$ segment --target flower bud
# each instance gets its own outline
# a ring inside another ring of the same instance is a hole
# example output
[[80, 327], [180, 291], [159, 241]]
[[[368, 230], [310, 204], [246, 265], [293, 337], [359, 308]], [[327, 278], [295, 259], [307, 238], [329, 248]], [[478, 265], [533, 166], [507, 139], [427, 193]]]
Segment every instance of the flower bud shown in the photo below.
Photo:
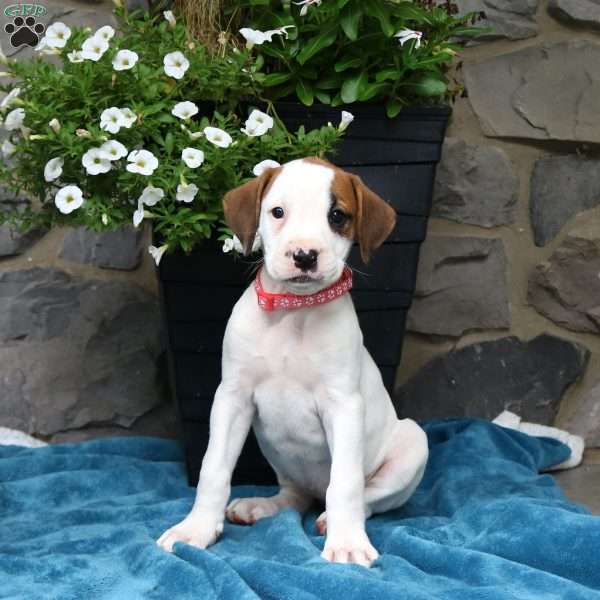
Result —
[[53, 118], [48, 124], [51, 129], [56, 133], [60, 132], [61, 126], [61, 125], [57, 118]]
[[91, 139], [92, 136], [91, 136], [90, 132], [85, 129], [77, 129], [75, 133], [76, 133], [77, 137]]

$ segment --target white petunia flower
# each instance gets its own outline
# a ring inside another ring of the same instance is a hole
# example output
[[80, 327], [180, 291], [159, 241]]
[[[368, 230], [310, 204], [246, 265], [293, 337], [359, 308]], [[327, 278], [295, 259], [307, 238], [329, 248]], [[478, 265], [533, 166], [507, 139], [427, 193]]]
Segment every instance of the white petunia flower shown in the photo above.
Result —
[[97, 62], [104, 54], [108, 50], [109, 46], [108, 42], [104, 38], [94, 36], [89, 38], [83, 43], [81, 51], [81, 57], [87, 60], [91, 60]]
[[191, 203], [199, 190], [199, 188], [194, 183], [188, 184], [182, 183], [178, 185], [177, 189], [176, 200], [186, 203]]
[[64, 160], [59, 157], [51, 159], [46, 163], [44, 170], [44, 178], [46, 182], [50, 182], [55, 180], [61, 176], [62, 172], [62, 168], [64, 164]]
[[167, 75], [176, 79], [181, 79], [189, 67], [190, 64], [186, 57], [179, 50], [165, 55], [163, 60], [164, 66], [164, 70]]
[[254, 175], [258, 177], [265, 171], [270, 168], [275, 168], [281, 166], [278, 162], [270, 159], [266, 159], [255, 165], [252, 171]]
[[130, 153], [127, 158], [130, 164], [126, 167], [129, 172], [136, 173], [147, 176], [152, 174], [158, 166], [158, 160], [151, 152], [141, 149], [143, 150], [135, 150]]
[[188, 134], [191, 140], [196, 140], [204, 136], [204, 135], [201, 131], [199, 132], [194, 132], [190, 131], [183, 123], [180, 126], [182, 130], [183, 131]]
[[354, 118], [355, 118], [353, 114], [347, 111], [342, 111], [340, 125], [339, 123], [338, 130], [341, 132], [345, 131], [349, 125], [353, 122]]
[[188, 147], [182, 151], [182, 159], [186, 165], [190, 168], [196, 168], [200, 166], [204, 161], [205, 156], [203, 151], [194, 148]]
[[57, 118], [53, 118], [48, 124], [48, 125], [55, 133], [59, 132], [61, 128], [61, 124]]
[[257, 109], [254, 109], [245, 123], [245, 128], [241, 129], [242, 132], [251, 137], [256, 137], [264, 135], [267, 131], [273, 127], [274, 123], [273, 118], [267, 114]]
[[101, 220], [104, 226], [107, 226], [109, 222], [109, 219], [107, 214], [105, 213], [103, 213], [101, 217]]
[[288, 25], [277, 29], [265, 31], [256, 30], [249, 28], [243, 28], [239, 30], [240, 34], [247, 40], [247, 48], [250, 49], [255, 45], [262, 45], [265, 41], [271, 42], [273, 35], [285, 35], [286, 40], [288, 36], [287, 29], [294, 28], [294, 25]]
[[83, 56], [82, 55], [82, 51], [80, 50], [74, 50], [68, 53], [67, 52], [67, 57], [70, 63], [81, 63], [85, 60]]
[[171, 27], [175, 27], [176, 23], [176, 20], [174, 15], [172, 11], [168, 10], [163, 12], [164, 17], [168, 22]]
[[39, 53], [43, 55], [61, 55], [61, 48], [53, 47], [48, 44], [48, 40], [45, 35], [35, 47], [34, 51]]
[[86, 170], [87, 174], [91, 175], [95, 175], [108, 172], [111, 168], [111, 164], [103, 151], [99, 148], [93, 148], [85, 152], [82, 158], [82, 164]]
[[185, 120], [189, 119], [198, 113], [198, 107], [195, 103], [188, 101], [183, 101], [185, 102], [180, 102], [174, 106], [171, 112], [174, 116]]
[[320, 5], [322, 0], [302, 0], [298, 2], [293, 2], [293, 4], [297, 5], [302, 7], [300, 11], [300, 16], [305, 16], [308, 12], [308, 8], [312, 5], [318, 6]]
[[95, 32], [94, 37], [98, 37], [108, 43], [115, 35], [115, 31], [109, 24], [100, 28]]
[[138, 228], [144, 218], [144, 207], [143, 202], [140, 201], [142, 200], [138, 200], [137, 210], [133, 213], [133, 223], [134, 227]]
[[0, 148], [0, 150], [5, 158], [7, 158], [13, 155], [16, 151], [16, 146], [6, 139], [7, 140], [4, 140]]
[[46, 30], [44, 38], [46, 45], [51, 48], [64, 48], [71, 35], [71, 31], [69, 27], [61, 22], [56, 22], [49, 26]]
[[138, 117], [136, 113], [134, 113], [131, 109], [127, 108], [120, 109], [124, 122], [123, 126], [126, 128], [130, 128], [136, 122]]
[[158, 248], [152, 245], [147, 248], [149, 253], [155, 261], [156, 266], [158, 266], [161, 260], [163, 255], [166, 251], [168, 249], [168, 245], [164, 245]]
[[139, 57], [137, 53], [129, 50], [124, 49], [118, 52], [113, 59], [112, 63], [114, 70], [119, 71], [128, 70], [134, 67], [137, 62]]
[[77, 185], [69, 185], [60, 189], [55, 196], [55, 204], [59, 211], [64, 214], [68, 214], [81, 207], [84, 201], [82, 191]]
[[226, 148], [231, 145], [232, 141], [233, 141], [230, 135], [225, 131], [221, 129], [213, 127], [205, 127], [203, 132], [207, 140], [213, 144], [217, 146], [222, 148]]
[[83, 58], [82, 53], [80, 50], [75, 50], [71, 52], [70, 51], [67, 55], [68, 59], [71, 63], [77, 63], [84, 62], [85, 59]]
[[411, 30], [406, 28], [399, 31], [394, 35], [399, 41], [402, 47], [406, 42], [412, 39], [416, 40], [415, 43], [415, 48], [419, 48], [421, 44], [421, 40], [423, 33], [418, 31]]
[[121, 143], [115, 140], [109, 140], [100, 147], [101, 152], [103, 152], [106, 158], [110, 161], [114, 161], [124, 157], [129, 153], [125, 146]]
[[125, 126], [125, 118], [121, 110], [116, 107], [111, 107], [104, 110], [101, 114], [100, 128], [114, 134], [118, 133], [121, 127]]
[[9, 131], [17, 130], [23, 126], [25, 115], [25, 110], [22, 108], [17, 108], [8, 113], [5, 119], [4, 124], [5, 129]]
[[143, 191], [141, 195], [138, 199], [138, 208], [140, 204], [148, 206], [155, 206], [165, 195], [164, 191], [160, 188], [155, 187], [151, 186], [147, 186]]
[[[229, 238], [224, 241], [223, 248], [223, 252], [227, 253], [233, 250], [239, 253], [244, 253], [244, 249], [241, 242], [238, 237], [234, 234], [233, 238]], [[256, 252], [260, 249], [262, 245], [262, 241], [260, 235], [256, 233], [251, 250], [251, 252]]]
[[8, 108], [20, 94], [20, 88], [14, 88], [4, 97], [0, 103], [0, 108]]

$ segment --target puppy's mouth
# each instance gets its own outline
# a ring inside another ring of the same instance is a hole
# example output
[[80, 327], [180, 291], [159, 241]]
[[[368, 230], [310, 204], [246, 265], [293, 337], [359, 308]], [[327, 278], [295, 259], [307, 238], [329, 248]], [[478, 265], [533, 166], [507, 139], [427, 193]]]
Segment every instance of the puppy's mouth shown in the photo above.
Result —
[[291, 283], [297, 284], [316, 283], [321, 281], [323, 277], [312, 277], [308, 275], [301, 275], [286, 279], [286, 282]]

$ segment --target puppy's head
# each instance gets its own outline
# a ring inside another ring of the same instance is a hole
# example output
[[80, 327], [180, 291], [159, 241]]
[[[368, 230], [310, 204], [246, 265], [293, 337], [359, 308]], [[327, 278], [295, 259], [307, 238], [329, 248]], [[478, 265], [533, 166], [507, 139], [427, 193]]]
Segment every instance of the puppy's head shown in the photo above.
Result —
[[347, 256], [354, 241], [358, 242], [363, 260], [367, 262], [375, 249], [379, 247], [392, 231], [395, 223], [395, 211], [383, 200], [363, 184], [360, 178], [344, 171], [325, 161], [313, 157], [290, 162], [280, 167], [267, 170], [259, 177], [229, 192], [223, 200], [226, 222], [240, 240], [246, 253], [251, 249], [256, 232], [261, 235], [266, 269], [272, 278], [283, 283], [287, 289], [298, 294], [309, 294], [332, 284], [341, 276]]

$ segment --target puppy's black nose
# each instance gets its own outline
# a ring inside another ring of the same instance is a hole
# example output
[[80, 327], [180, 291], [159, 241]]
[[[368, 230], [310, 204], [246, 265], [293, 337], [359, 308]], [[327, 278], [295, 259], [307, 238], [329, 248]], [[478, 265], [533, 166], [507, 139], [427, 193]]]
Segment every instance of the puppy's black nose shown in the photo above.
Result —
[[316, 250], [312, 249], [307, 252], [299, 248], [293, 255], [295, 266], [303, 271], [314, 270], [317, 262], [318, 254]]

